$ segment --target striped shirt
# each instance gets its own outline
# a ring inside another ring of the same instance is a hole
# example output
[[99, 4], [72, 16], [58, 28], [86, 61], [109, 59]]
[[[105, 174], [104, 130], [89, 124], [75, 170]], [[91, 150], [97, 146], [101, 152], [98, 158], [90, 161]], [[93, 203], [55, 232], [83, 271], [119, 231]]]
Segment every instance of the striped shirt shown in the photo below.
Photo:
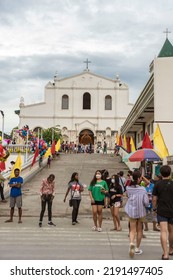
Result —
[[51, 194], [55, 195], [55, 185], [54, 181], [50, 183], [46, 180], [48, 179], [44, 179], [42, 182], [40, 190], [40, 194], [42, 195], [43, 194]]
[[141, 218], [146, 216], [146, 208], [149, 204], [149, 201], [147, 192], [145, 188], [141, 186], [137, 185], [135, 186], [127, 186], [127, 190], [126, 188], [128, 198], [127, 202], [125, 206], [125, 211], [128, 215], [130, 217], [135, 219], [137, 218]]

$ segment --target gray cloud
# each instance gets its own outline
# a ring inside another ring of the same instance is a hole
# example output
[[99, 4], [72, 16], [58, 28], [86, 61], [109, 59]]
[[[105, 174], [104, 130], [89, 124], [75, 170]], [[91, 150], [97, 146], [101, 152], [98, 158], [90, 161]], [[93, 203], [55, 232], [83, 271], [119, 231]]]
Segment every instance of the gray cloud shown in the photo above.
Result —
[[[48, 81], [53, 79], [55, 72], [58, 71], [60, 77], [66, 77], [70, 75], [74, 75], [83, 71], [85, 67], [83, 61], [87, 58], [91, 59], [90, 71], [110, 78], [114, 78], [116, 74], [120, 75], [121, 80], [129, 85], [130, 97], [130, 101], [134, 102], [144, 86], [149, 76], [149, 65], [156, 55], [157, 56], [165, 40], [165, 36], [162, 32], [167, 28], [172, 29], [172, 15], [173, 9], [172, 0], [148, 0], [144, 1], [134, 0], [125, 0], [121, 1], [115, 0], [78, 0], [74, 1], [68, 0], [44, 0], [40, 1], [32, 0], [8, 0], [4, 1], [0, 1], [0, 32], [1, 36], [0, 53], [0, 89], [1, 109], [10, 116], [6, 121], [6, 130], [8, 131], [19, 123], [14, 114], [14, 110], [18, 108], [20, 96], [24, 96], [27, 103], [43, 101], [44, 93], [44, 87]], [[171, 33], [169, 36], [171, 42], [172, 35]]]

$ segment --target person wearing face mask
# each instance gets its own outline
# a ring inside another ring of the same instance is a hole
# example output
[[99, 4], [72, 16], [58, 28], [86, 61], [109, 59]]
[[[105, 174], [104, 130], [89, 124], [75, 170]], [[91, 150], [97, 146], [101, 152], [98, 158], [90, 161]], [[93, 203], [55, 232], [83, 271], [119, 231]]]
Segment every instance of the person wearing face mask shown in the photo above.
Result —
[[113, 230], [121, 231], [122, 229], [120, 224], [119, 209], [121, 205], [121, 199], [123, 195], [122, 187], [120, 186], [119, 181], [119, 176], [117, 175], [112, 175], [111, 179], [111, 183], [109, 191], [110, 197], [111, 212], [113, 219], [114, 226]]
[[88, 187], [90, 199], [91, 199], [92, 210], [94, 225], [92, 228], [92, 230], [100, 232], [102, 231], [102, 210], [104, 203], [105, 194], [109, 191], [106, 181], [102, 180], [102, 175], [100, 170], [97, 170], [91, 182], [89, 187]]

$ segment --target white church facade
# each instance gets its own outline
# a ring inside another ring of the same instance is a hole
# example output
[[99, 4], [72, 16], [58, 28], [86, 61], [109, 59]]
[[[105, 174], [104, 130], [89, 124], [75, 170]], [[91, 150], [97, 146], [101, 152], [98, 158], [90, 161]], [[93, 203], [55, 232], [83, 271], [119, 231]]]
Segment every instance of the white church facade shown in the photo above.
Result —
[[86, 144], [102, 144], [105, 140], [108, 148], [113, 148], [115, 144], [115, 140], [116, 134], [120, 129], [134, 105], [129, 102], [129, 90], [127, 84], [120, 81], [119, 76], [112, 79], [92, 73], [88, 68], [82, 72], [74, 76], [63, 78], [59, 78], [59, 76], [55, 76], [53, 82], [49, 82], [45, 87], [45, 91], [44, 102], [29, 105], [25, 105], [23, 96], [20, 100], [19, 129], [28, 124], [30, 129], [35, 130], [39, 128], [43, 129], [60, 126], [63, 141]]

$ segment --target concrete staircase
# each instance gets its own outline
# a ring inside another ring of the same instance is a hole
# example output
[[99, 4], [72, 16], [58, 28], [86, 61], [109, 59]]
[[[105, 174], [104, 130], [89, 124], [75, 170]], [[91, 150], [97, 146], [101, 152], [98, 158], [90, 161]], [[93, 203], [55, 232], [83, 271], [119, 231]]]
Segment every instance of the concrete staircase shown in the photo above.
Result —
[[[101, 154], [62, 154], [51, 162], [51, 168], [49, 169], [46, 167], [39, 172], [24, 185], [23, 190], [23, 216], [38, 217], [40, 212], [40, 197], [39, 192], [42, 179], [46, 178], [51, 173], [55, 174], [56, 179], [56, 195], [53, 204], [53, 216], [58, 217], [65, 217], [71, 215], [71, 209], [68, 205], [68, 197], [66, 203], [63, 202], [64, 197], [72, 172], [79, 172], [79, 181], [88, 186], [93, 177], [96, 170], [99, 169], [107, 169], [111, 175], [115, 174], [120, 171], [124, 171], [126, 176], [128, 169], [125, 164], [121, 162], [121, 158], [122, 157], [110, 154], [105, 155]], [[80, 207], [80, 215], [88, 216], [88, 215], [92, 217], [91, 212], [91, 208], [90, 201], [87, 188], [86, 188], [82, 195], [82, 201]], [[1, 216], [9, 216], [9, 206], [6, 204], [0, 205], [1, 211]], [[111, 217], [109, 208], [104, 210], [105, 214]]]

